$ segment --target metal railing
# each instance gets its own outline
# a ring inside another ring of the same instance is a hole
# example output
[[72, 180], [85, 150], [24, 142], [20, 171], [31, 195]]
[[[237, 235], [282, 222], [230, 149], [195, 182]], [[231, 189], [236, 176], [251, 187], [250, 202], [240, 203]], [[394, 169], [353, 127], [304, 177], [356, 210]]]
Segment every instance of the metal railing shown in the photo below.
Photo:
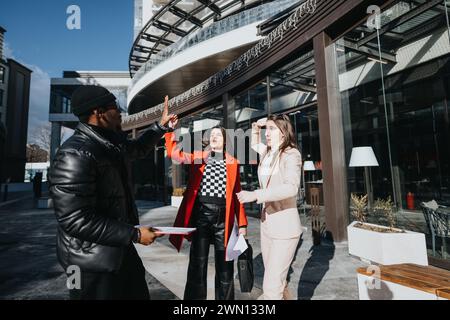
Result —
[[149, 71], [158, 65], [172, 57], [200, 43], [231, 31], [259, 21], [265, 20], [285, 10], [297, 2], [301, 4], [302, 0], [279, 0], [256, 7], [236, 14], [214, 23], [207, 27], [199, 30], [183, 38], [154, 55], [137, 71], [132, 80], [128, 93], [134, 85]]

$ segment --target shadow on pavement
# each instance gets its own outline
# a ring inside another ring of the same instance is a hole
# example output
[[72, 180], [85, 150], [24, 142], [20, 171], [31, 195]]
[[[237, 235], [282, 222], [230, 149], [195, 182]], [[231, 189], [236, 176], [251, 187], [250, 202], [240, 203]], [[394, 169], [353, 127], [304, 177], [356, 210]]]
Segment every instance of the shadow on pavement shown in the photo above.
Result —
[[311, 246], [309, 250], [310, 256], [306, 262], [299, 280], [298, 289], [298, 300], [311, 300], [317, 287], [321, 282], [324, 277], [329, 270], [330, 262], [333, 258], [335, 253], [335, 245], [331, 241], [322, 239], [322, 245]]

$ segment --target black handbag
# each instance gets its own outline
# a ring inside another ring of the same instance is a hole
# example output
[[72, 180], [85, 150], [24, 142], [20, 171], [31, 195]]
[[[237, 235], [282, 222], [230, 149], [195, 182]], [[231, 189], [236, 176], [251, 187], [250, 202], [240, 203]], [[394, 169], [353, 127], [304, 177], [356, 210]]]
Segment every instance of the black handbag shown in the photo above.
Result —
[[253, 287], [254, 281], [253, 255], [253, 250], [249, 242], [246, 240], [248, 247], [238, 258], [238, 273], [241, 290], [241, 292], [251, 292]]

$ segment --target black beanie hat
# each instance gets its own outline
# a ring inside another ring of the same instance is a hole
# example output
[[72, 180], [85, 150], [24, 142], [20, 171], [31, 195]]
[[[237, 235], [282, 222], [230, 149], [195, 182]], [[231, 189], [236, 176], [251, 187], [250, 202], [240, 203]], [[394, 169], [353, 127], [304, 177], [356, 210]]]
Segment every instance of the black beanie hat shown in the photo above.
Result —
[[86, 114], [95, 109], [100, 107], [107, 106], [108, 103], [115, 104], [116, 98], [110, 91], [103, 87], [100, 86], [88, 85], [78, 87], [73, 93], [71, 100], [72, 111], [75, 116], [80, 116]]

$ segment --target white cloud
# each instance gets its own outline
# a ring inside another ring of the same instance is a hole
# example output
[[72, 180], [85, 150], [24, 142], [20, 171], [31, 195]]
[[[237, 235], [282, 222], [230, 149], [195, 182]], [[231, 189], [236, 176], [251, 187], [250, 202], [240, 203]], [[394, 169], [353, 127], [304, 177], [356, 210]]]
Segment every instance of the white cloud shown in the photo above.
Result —
[[6, 42], [4, 43], [3, 54], [5, 58], [8, 58], [15, 59], [14, 56], [14, 55], [13, 51], [8, 42]]
[[50, 124], [48, 120], [49, 114], [50, 88], [50, 75], [36, 65], [29, 64], [14, 57], [14, 51], [11, 47], [8, 42], [4, 42], [4, 57], [16, 60], [28, 68], [33, 71], [31, 75], [30, 92], [30, 97], [28, 121], [28, 143], [33, 141], [33, 135], [38, 131], [37, 129], [43, 126], [49, 126]]

